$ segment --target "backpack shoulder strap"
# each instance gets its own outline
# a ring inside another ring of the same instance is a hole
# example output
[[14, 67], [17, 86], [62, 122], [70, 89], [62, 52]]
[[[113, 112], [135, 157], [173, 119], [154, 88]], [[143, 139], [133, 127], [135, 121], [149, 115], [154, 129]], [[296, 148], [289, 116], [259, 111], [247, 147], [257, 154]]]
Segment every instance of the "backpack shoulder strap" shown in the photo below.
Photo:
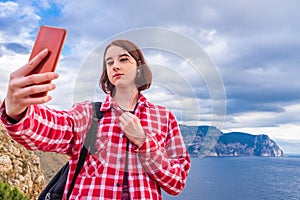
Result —
[[88, 149], [91, 154], [93, 154], [96, 152], [95, 145], [96, 137], [98, 126], [98, 121], [103, 117], [104, 113], [100, 111], [101, 105], [103, 103], [99, 102], [92, 102], [93, 109], [92, 124], [88, 132], [84, 142], [84, 146]]
[[102, 103], [103, 102], [92, 102], [93, 109], [95, 114], [96, 114], [97, 119], [99, 120], [103, 117], [104, 113], [101, 111], [100, 111]]

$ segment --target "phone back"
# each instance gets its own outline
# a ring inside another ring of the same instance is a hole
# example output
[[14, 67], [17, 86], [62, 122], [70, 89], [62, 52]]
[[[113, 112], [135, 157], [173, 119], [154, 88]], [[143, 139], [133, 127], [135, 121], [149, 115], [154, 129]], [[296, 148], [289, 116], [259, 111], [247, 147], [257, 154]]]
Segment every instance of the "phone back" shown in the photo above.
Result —
[[61, 52], [62, 48], [66, 35], [66, 31], [65, 29], [47, 26], [41, 26], [39, 30], [38, 34], [29, 59], [30, 60], [47, 47], [49, 52], [47, 56], [31, 73], [36, 73], [51, 72], [55, 71], [56, 66]]
[[[37, 35], [32, 51], [30, 56], [29, 61], [33, 58], [39, 53], [46, 48], [48, 49], [48, 54], [45, 59], [42, 60], [39, 64], [39, 65], [34, 68], [28, 75], [48, 72], [54, 72], [56, 68], [63, 45], [66, 35], [66, 30], [62, 28], [53, 27], [47, 26], [41, 26]], [[33, 97], [39, 97], [47, 95], [47, 93], [43, 92], [45, 93], [39, 93], [31, 95]], [[40, 83], [43, 84], [45, 83]]]

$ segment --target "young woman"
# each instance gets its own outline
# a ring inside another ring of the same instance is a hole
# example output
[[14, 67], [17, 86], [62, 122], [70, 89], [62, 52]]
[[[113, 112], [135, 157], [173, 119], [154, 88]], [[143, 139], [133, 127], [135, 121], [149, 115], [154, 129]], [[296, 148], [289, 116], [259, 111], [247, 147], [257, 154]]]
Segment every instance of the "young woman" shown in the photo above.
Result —
[[[178, 195], [184, 188], [190, 167], [190, 159], [183, 141], [175, 116], [165, 107], [153, 104], [147, 100], [141, 91], [149, 88], [152, 80], [151, 71], [146, 63], [141, 50], [133, 42], [126, 40], [115, 40], [110, 43], [105, 50], [103, 57], [103, 72], [100, 79], [100, 85], [107, 95], [100, 109], [104, 114], [99, 123], [96, 139], [96, 153], [87, 155], [84, 165], [78, 176], [73, 190], [69, 199], [162, 199], [161, 189], [172, 195]], [[71, 109], [60, 111], [49, 108], [42, 104], [52, 100], [49, 96], [35, 98], [29, 97], [32, 94], [55, 89], [55, 85], [50, 83], [42, 85], [36, 83], [54, 80], [59, 76], [55, 73], [49, 73], [26, 76], [49, 52], [45, 49], [30, 62], [11, 74], [6, 98], [0, 109], [1, 121], [12, 138], [31, 150], [53, 151], [70, 156], [70, 169], [63, 199], [66, 199], [67, 192], [75, 171], [80, 151], [87, 132], [91, 125], [93, 111], [91, 102], [76, 103]]]

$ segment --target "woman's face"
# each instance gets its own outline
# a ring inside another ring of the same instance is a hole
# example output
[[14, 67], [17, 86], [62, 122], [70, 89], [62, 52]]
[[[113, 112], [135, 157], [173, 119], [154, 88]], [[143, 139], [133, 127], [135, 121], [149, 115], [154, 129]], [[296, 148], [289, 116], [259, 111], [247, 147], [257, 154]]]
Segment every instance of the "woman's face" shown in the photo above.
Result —
[[125, 50], [122, 48], [118, 46], [112, 46], [107, 49], [107, 51], [105, 57], [105, 61], [107, 72], [108, 77], [110, 82], [117, 88], [130, 87], [137, 88], [136, 83], [135, 85], [135, 80], [137, 72], [137, 63], [135, 59]]

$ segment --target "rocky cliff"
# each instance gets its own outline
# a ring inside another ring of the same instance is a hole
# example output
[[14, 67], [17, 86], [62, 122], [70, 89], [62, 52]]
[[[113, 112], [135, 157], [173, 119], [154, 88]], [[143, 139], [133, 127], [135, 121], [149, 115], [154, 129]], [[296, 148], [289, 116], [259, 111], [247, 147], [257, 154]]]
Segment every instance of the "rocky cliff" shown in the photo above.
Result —
[[231, 132], [231, 133], [224, 134], [219, 138], [219, 142], [215, 145], [214, 151], [220, 156], [269, 156], [273, 157], [278, 156], [283, 156], [283, 152], [276, 143], [272, 140], [266, 135], [262, 134], [263, 135], [253, 135], [246, 133], [235, 132]]
[[37, 199], [37, 197], [40, 192], [44, 187], [45, 181], [44, 176], [41, 170], [40, 165], [40, 158], [31, 151], [26, 150], [24, 147], [17, 143], [8, 136], [6, 132], [2, 129], [0, 125], [0, 178], [2, 181], [7, 182], [12, 186], [15, 186], [20, 189], [23, 193], [28, 195], [32, 199]]
[[[263, 134], [259, 135], [253, 135], [248, 133], [234, 132], [228, 133], [224, 133], [215, 127], [209, 126], [189, 126], [181, 125], [180, 127], [181, 131], [188, 148], [188, 150], [191, 156], [203, 156], [203, 150], [200, 148], [203, 148], [204, 144], [210, 143], [212, 144], [206, 145], [210, 147], [208, 152], [204, 155], [213, 156], [269, 156], [273, 157], [278, 156], [283, 156], [283, 152], [277, 144], [266, 135]], [[212, 140], [207, 139], [207, 132], [214, 136]]]

